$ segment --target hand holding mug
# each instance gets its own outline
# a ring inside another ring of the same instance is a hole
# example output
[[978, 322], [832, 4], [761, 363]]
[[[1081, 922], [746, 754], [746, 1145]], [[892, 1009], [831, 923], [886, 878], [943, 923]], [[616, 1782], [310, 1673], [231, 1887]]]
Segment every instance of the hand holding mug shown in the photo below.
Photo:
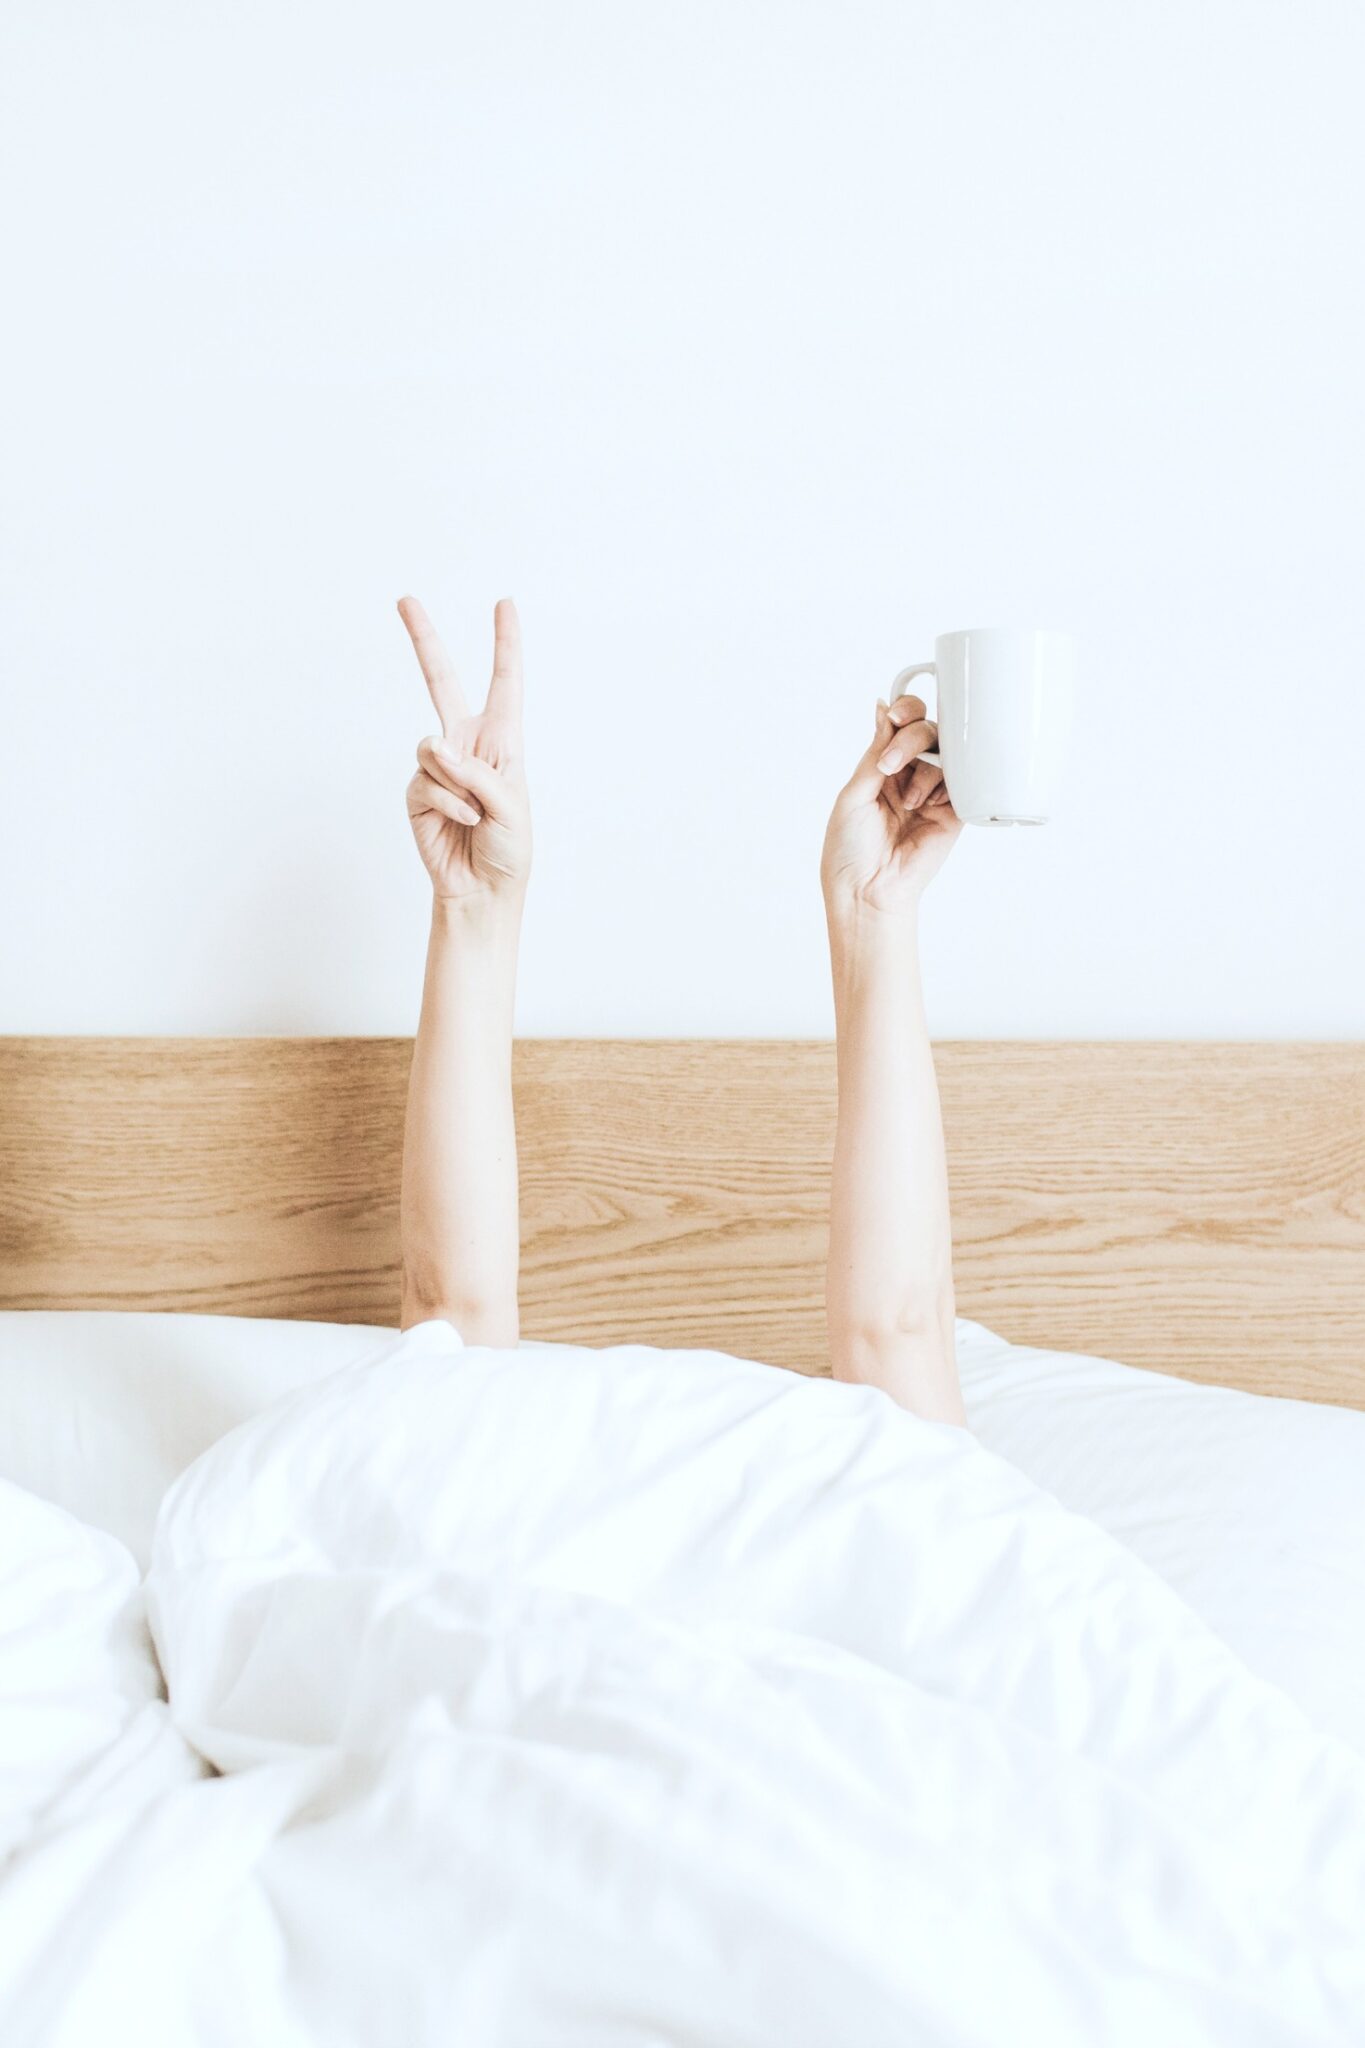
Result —
[[950, 803], [938, 757], [926, 758], [937, 743], [937, 730], [920, 698], [906, 694], [890, 705], [878, 700], [873, 739], [837, 799], [828, 824], [821, 864], [822, 884], [830, 913], [860, 908], [892, 914], [913, 909], [923, 889], [942, 864], [961, 830], [961, 821]]

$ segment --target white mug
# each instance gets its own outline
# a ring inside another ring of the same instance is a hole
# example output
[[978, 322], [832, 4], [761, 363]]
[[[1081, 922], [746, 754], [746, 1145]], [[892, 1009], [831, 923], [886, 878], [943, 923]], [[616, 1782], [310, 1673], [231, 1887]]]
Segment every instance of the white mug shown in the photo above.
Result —
[[1070, 731], [1076, 644], [1068, 633], [1030, 628], [985, 628], [954, 632], [936, 637], [934, 661], [907, 667], [896, 677], [891, 693], [893, 700], [915, 676], [936, 676], [939, 751], [920, 757], [941, 763], [950, 801], [962, 821], [980, 825], [1043, 824], [1049, 817]]

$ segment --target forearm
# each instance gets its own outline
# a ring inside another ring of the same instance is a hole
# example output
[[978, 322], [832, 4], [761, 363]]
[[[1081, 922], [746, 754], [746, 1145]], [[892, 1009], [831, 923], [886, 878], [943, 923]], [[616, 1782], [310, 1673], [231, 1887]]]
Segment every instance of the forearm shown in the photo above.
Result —
[[518, 1180], [511, 1079], [512, 1025], [521, 906], [481, 901], [471, 909], [438, 899], [434, 904], [422, 1005], [409, 1082], [401, 1193], [402, 1327], [434, 1316], [450, 1319], [467, 1343], [515, 1345], [519, 1337], [517, 1286], [519, 1258]]
[[937, 1086], [921, 991], [917, 922], [914, 910], [892, 917], [858, 906], [828, 908], [837, 1033], [838, 1113], [832, 1180], [827, 1306], [832, 1363], [836, 1376], [877, 1383], [903, 1405], [926, 1417], [960, 1423], [965, 1420], [956, 1370], [950, 1221], [945, 1151]]

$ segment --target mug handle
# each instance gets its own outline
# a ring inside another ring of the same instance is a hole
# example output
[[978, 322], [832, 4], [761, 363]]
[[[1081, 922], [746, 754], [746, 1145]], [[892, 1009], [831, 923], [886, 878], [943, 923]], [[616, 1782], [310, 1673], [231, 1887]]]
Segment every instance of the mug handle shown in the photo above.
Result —
[[[902, 670], [895, 678], [891, 687], [889, 701], [894, 702], [897, 696], [904, 693], [903, 686], [915, 677], [924, 674], [933, 674], [937, 682], [936, 665], [933, 661], [909, 666]], [[923, 752], [915, 758], [941, 766], [941, 755], [938, 751]]]

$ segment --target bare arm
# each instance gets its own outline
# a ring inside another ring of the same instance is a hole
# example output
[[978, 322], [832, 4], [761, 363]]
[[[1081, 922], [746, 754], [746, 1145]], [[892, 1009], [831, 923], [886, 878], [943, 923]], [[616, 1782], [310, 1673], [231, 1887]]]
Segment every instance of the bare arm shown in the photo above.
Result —
[[401, 1197], [402, 1327], [430, 1318], [448, 1318], [469, 1344], [514, 1345], [518, 1340], [518, 1184], [511, 1083], [512, 1028], [518, 943], [530, 855], [530, 823], [521, 750], [521, 663], [516, 613], [507, 599], [496, 608], [494, 674], [483, 713], [469, 714], [447, 656], [419, 604], [406, 598], [400, 606], [442, 722], [442, 737], [423, 740], [407, 800], [415, 838], [433, 884], [432, 920], [420, 1021], [409, 1081]]
[[473, 916], [440, 900], [434, 902], [421, 1014], [409, 1080], [401, 1194], [402, 1326], [437, 1317], [452, 1321], [466, 1343], [515, 1346], [519, 1333], [517, 1290], [519, 1254], [517, 1159], [511, 1087], [512, 1015], [520, 919]]
[[827, 833], [822, 868], [834, 987], [838, 1067], [838, 1114], [832, 1179], [827, 1312], [834, 1375], [880, 1386], [901, 1404], [926, 1418], [965, 1423], [956, 1367], [948, 1185], [938, 1093], [922, 998], [918, 944], [919, 897], [961, 829], [936, 768], [915, 758], [935, 740], [920, 699], [906, 697], [890, 709], [879, 703], [874, 739], [836, 802]]

